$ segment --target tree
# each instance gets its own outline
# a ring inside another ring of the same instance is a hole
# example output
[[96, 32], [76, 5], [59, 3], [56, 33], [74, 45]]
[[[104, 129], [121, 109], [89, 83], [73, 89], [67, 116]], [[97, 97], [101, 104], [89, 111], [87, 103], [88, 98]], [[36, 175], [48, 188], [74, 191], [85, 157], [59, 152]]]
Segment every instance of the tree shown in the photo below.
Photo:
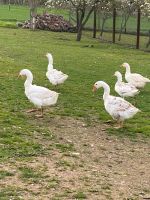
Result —
[[[150, 0], [134, 0], [135, 7], [138, 9], [138, 17], [137, 32], [137, 48], [139, 48], [139, 44], [140, 32], [140, 22], [141, 10], [143, 14], [143, 15], [147, 16], [149, 20], [150, 14]], [[150, 37], [149, 35], [149, 39], [146, 45], [147, 48], [150, 44]]]
[[35, 20], [35, 19], [37, 12], [38, 0], [29, 0], [30, 14], [30, 19], [32, 23], [31, 22], [31, 27], [29, 27], [33, 30], [35, 30], [35, 25], [36, 27]]
[[104, 30], [104, 28], [106, 20], [112, 17], [113, 7], [111, 2], [109, 1], [104, 1], [100, 3], [99, 4], [99, 12], [101, 16], [102, 20], [101, 28], [99, 29], [101, 29], [100, 32], [100, 38], [102, 38]]
[[66, 5], [67, 8], [71, 7], [71, 9], [75, 12], [76, 18], [76, 20], [77, 36], [76, 40], [79, 41], [81, 40], [82, 34], [83, 29], [89, 18], [94, 10], [94, 9], [98, 4], [101, 0], [49, 0], [48, 2], [47, 0], [47, 5], [51, 7], [55, 7], [57, 5], [61, 6]]
[[131, 13], [132, 15], [135, 9], [135, 3], [133, 1], [129, 0], [123, 0], [125, 1], [121, 1], [120, 4], [121, 11], [122, 15], [121, 25], [119, 33], [119, 39], [118, 37], [119, 42], [121, 39], [121, 35], [123, 30], [125, 30], [125, 34], [126, 32], [126, 26], [129, 19], [131, 15]]

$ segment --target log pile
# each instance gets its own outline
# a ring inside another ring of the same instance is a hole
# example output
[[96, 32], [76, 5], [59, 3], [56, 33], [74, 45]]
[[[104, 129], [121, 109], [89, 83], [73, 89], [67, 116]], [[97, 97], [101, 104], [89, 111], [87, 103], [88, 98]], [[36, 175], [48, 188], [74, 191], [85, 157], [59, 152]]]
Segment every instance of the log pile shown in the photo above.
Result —
[[[56, 15], [52, 14], [45, 14], [41, 15], [37, 15], [35, 18], [35, 23], [36, 29], [46, 30], [58, 32], [75, 32], [75, 27], [73, 27], [73, 25], [68, 21], [63, 18], [63, 16]], [[31, 22], [29, 19], [27, 22], [26, 20], [22, 27], [25, 28], [30, 28], [31, 26]]]

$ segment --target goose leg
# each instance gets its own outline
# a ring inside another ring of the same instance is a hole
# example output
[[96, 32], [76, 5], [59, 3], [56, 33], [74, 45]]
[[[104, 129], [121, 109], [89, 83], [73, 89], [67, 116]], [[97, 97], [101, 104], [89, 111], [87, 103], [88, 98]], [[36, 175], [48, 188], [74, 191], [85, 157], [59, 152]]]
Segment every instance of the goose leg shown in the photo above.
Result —
[[56, 84], [55, 87], [56, 91], [58, 87], [58, 84]]
[[35, 116], [41, 118], [43, 117], [43, 108], [41, 108], [41, 114]]
[[135, 107], [137, 103], [137, 99], [136, 96], [134, 96], [134, 100], [133, 104]]
[[108, 120], [104, 122], [108, 124], [113, 124], [115, 122], [112, 120]]
[[115, 129], [119, 129], [123, 127], [123, 121], [119, 121], [121, 120], [117, 121], [117, 127], [116, 125]]
[[124, 125], [122, 120], [120, 123], [120, 128], [123, 128], [123, 124]]
[[31, 110], [27, 110], [26, 113], [29, 113], [38, 111], [40, 109], [29, 109]]

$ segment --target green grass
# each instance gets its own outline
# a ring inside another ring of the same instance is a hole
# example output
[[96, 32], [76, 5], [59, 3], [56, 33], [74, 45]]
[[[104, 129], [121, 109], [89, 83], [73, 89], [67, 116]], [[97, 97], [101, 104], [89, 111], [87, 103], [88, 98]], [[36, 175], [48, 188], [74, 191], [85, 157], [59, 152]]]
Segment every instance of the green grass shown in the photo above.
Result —
[[74, 199], [87, 199], [86, 195], [82, 192], [78, 192], [78, 193], [74, 195]]
[[[17, 28], [17, 22], [23, 22], [29, 19], [29, 7], [27, 6], [21, 6], [11, 5], [11, 7], [10, 12], [8, 5], [0, 5], [0, 27], [15, 28]], [[135, 49], [136, 43], [136, 35], [130, 35], [130, 36], [126, 34], [122, 35], [122, 37], [121, 41], [118, 41], [118, 34], [116, 34], [116, 43], [129, 45], [130, 47], [134, 47]], [[37, 11], [38, 13], [42, 13], [45, 11], [49, 13], [61, 15], [63, 15], [66, 20], [69, 20], [69, 10], [65, 9], [47, 9], [44, 7], [39, 7]], [[137, 24], [136, 21], [136, 17], [131, 16], [127, 24], [127, 32], [136, 32], [136, 28]], [[142, 17], [141, 20], [141, 33], [148, 33], [149, 27], [149, 23], [150, 23], [146, 17]], [[146, 47], [146, 45], [148, 41], [148, 36], [142, 36], [140, 39], [140, 49], [148, 50], [150, 49], [150, 45], [148, 49]], [[104, 29], [110, 32], [112, 29], [112, 18], [109, 18], [106, 22], [105, 27]], [[103, 35], [103, 39], [110, 41], [112, 41], [112, 34], [110, 33], [104, 32]], [[93, 15], [91, 15], [85, 27], [88, 28], [92, 28], [93, 26]], [[117, 15], [116, 24], [116, 30], [119, 31], [121, 22], [121, 17]], [[102, 24], [101, 17], [99, 18], [101, 19], [97, 19], [97, 27], [98, 27]], [[97, 33], [97, 37], [99, 37], [99, 33]]]
[[1, 189], [0, 190], [0, 199], [3, 200], [13, 199], [17, 200], [21, 200], [22, 198], [22, 190], [19, 188], [13, 187], [9, 187], [8, 185], [8, 187]]
[[[0, 35], [0, 75], [1, 79], [0, 90], [1, 88], [0, 105], [1, 109], [0, 116], [0, 143], [1, 145], [0, 160], [7, 160], [12, 158], [17, 159], [24, 159], [46, 154], [50, 149], [42, 145], [42, 140], [35, 139], [35, 137], [42, 137], [44, 141], [55, 142], [52, 146], [62, 152], [73, 151], [73, 145], [62, 144], [56, 140], [55, 135], [53, 135], [49, 129], [49, 120], [58, 115], [74, 117], [82, 117], [89, 120], [95, 118], [102, 123], [111, 118], [105, 111], [102, 98], [103, 91], [99, 90], [96, 94], [92, 94], [92, 85], [98, 80], [104, 80], [110, 85], [112, 94], [116, 95], [114, 91], [114, 86], [116, 79], [112, 76], [117, 69], [123, 73], [123, 69], [119, 67], [125, 61], [130, 63], [133, 71], [138, 72], [146, 76], [150, 77], [150, 72], [149, 53], [123, 47], [116, 45], [101, 43], [97, 40], [89, 38], [89, 33], [85, 33], [83, 40], [79, 43], [75, 41], [75, 34], [63, 33], [56, 33], [40, 31], [20, 30], [1, 28]], [[26, 98], [24, 94], [24, 80], [17, 79], [18, 72], [24, 68], [28, 68], [33, 72], [35, 84], [41, 85], [57, 91], [61, 93], [57, 105], [52, 109], [46, 109], [44, 119], [37, 119], [32, 115], [25, 114], [25, 110], [34, 107]], [[149, 95], [150, 85], [147, 85], [136, 98], [136, 105], [142, 112], [126, 122], [124, 128], [118, 131], [111, 128], [108, 132], [125, 136], [140, 134], [146, 136], [150, 136], [150, 125], [149, 121], [150, 113], [150, 104]], [[45, 75], [47, 67], [47, 58], [44, 56], [46, 52], [51, 52], [54, 57], [54, 65], [59, 69], [70, 75], [69, 79], [62, 85], [55, 89], [48, 81]], [[133, 104], [135, 99], [127, 99]], [[86, 46], [90, 44], [95, 46], [92, 48]]]
[[[136, 35], [122, 34], [122, 39], [119, 41], [118, 42], [119, 35], [120, 34], [116, 33], [116, 44], [122, 45], [127, 47], [128, 48], [136, 48], [136, 42], [137, 38]], [[148, 48], [146, 48], [146, 46], [148, 41], [148, 37], [146, 36], [141, 36], [140, 39], [140, 48], [141, 50], [150, 51], [150, 44]], [[112, 39], [112, 34], [108, 32], [104, 32], [103, 35], [103, 39], [107, 41], [110, 41], [111, 43]]]
[[54, 177], [48, 180], [48, 186], [46, 187], [51, 188], [57, 188], [58, 187], [60, 182], [57, 177]]
[[[18, 21], [24, 21], [30, 18], [29, 13], [29, 7], [27, 6], [23, 6], [11, 5], [10, 10], [8, 5], [0, 5], [0, 26], [12, 27], [13, 25], [15, 28], [17, 20]], [[39, 7], [37, 10], [37, 12], [41, 14], [42, 13], [45, 11], [46, 11], [49, 13], [61, 15], [63, 15], [65, 19], [69, 20], [69, 10], [65, 9], [49, 9], [45, 7]], [[127, 24], [127, 31], [132, 32], [136, 32], [137, 26], [137, 21], [136, 16], [131, 16], [128, 21]], [[149, 27], [150, 22], [149, 22], [147, 17], [141, 17], [141, 32], [146, 33], [148, 33]], [[105, 30], [111, 30], [112, 28], [112, 19], [111, 17], [107, 19], [105, 25]], [[88, 21], [86, 25], [87, 28], [92, 28], [93, 26], [93, 14], [92, 14]], [[116, 19], [116, 30], [120, 30], [121, 18], [122, 17], [118, 15]], [[97, 27], [101, 26], [102, 22], [102, 16], [98, 16], [97, 19]], [[72, 23], [74, 23], [73, 20]]]
[[[11, 5], [10, 9], [9, 11], [9, 6], [7, 5], [2, 5], [1, 3], [0, 8], [0, 27], [14, 28], [18, 28], [17, 27], [16, 23], [19, 22], [23, 22], [29, 19], [30, 17], [29, 7], [25, 6], [21, 6]], [[41, 12], [41, 10], [38, 10], [38, 12]]]
[[39, 182], [40, 180], [40, 179], [44, 178], [42, 175], [42, 173], [34, 170], [34, 169], [27, 167], [21, 167], [19, 168], [21, 175], [20, 174], [21, 179], [23, 179], [25, 181], [29, 181], [35, 183]]
[[[127, 22], [126, 31], [129, 32], [133, 32], [135, 33], [137, 29], [137, 20], [136, 16], [130, 16], [128, 21]], [[148, 17], [146, 17], [142, 16], [141, 19], [141, 32], [144, 33], [148, 33], [150, 27], [150, 23], [148, 19]], [[112, 30], [113, 26], [113, 21], [112, 17], [111, 17], [107, 19], [104, 26], [104, 30]], [[116, 18], [116, 30], [119, 31], [120, 29], [122, 18], [122, 17], [118, 15]], [[93, 16], [92, 14], [88, 21], [86, 25], [87, 28], [89, 28], [93, 27]], [[102, 23], [102, 17], [101, 14], [99, 19], [98, 17], [100, 16], [97, 16], [97, 27], [101, 27]]]
[[[18, 28], [17, 27], [16, 23], [19, 22], [23, 22], [29, 19], [30, 18], [30, 14], [29, 7], [27, 6], [21, 6], [11, 5], [10, 10], [9, 9], [8, 5], [0, 5], [0, 27], [14, 28]], [[69, 15], [68, 10], [58, 9], [60, 10], [55, 9], [49, 10], [51, 9], [47, 9], [47, 12], [50, 13], [54, 14], [63, 15], [65, 19], [67, 19], [68, 21]], [[39, 7], [37, 10], [38, 14], [42, 14], [45, 10], [45, 8], [43, 7]]]
[[[61, 184], [61, 177], [57, 176], [53, 170], [52, 174], [47, 174], [43, 166], [47, 159], [43, 163], [41, 160], [42, 170], [40, 165], [36, 167], [36, 161], [39, 165], [38, 159], [45, 157], [52, 159], [57, 158], [52, 166], [61, 172], [72, 171], [72, 173], [80, 168], [84, 170], [84, 163], [78, 163], [78, 158], [74, 163], [73, 157], [69, 156], [70, 152], [76, 152], [76, 148], [77, 142], [73, 143], [66, 142], [66, 136], [63, 135], [63, 124], [61, 124], [62, 128], [61, 138], [55, 134], [55, 131], [51, 131], [50, 123], [58, 116], [68, 116], [74, 118], [84, 118], [87, 123], [91, 125], [95, 119], [100, 123], [104, 123], [111, 118], [105, 111], [102, 98], [103, 91], [99, 90], [94, 95], [92, 92], [92, 86], [98, 80], [104, 80], [111, 86], [111, 94], [117, 95], [114, 91], [114, 86], [116, 79], [112, 76], [117, 69], [123, 73], [125, 71], [119, 66], [124, 62], [130, 62], [133, 72], [138, 72], [146, 76], [150, 77], [150, 72], [149, 53], [123, 47], [119, 45], [115, 45], [103, 43], [95, 39], [91, 39], [91, 32], [85, 32], [82, 42], [75, 42], [76, 35], [68, 33], [58, 33], [43, 31], [37, 31], [33, 32], [29, 30], [0, 28], [0, 88], [1, 92], [0, 99], [0, 145], [1, 149], [0, 154], [0, 161], [4, 166], [8, 164], [9, 169], [0, 171], [0, 180], [13, 179], [13, 175], [19, 179], [24, 184], [30, 185], [30, 183], [40, 185], [43, 183], [43, 187], [51, 191], [57, 190]], [[61, 93], [56, 106], [45, 110], [43, 119], [39, 119], [35, 117], [35, 113], [31, 114], [24, 112], [34, 106], [26, 99], [24, 92], [24, 80], [17, 78], [19, 71], [24, 68], [29, 68], [33, 73], [34, 79], [34, 83], [57, 91]], [[132, 119], [125, 121], [125, 127], [119, 130], [114, 129], [112, 125], [106, 132], [117, 136], [134, 138], [138, 133], [142, 136], [150, 137], [150, 124], [149, 120], [150, 114], [150, 101], [149, 97], [150, 85], [147, 85], [136, 98], [136, 105], [142, 112], [138, 114]], [[64, 84], [56, 88], [50, 84], [45, 75], [47, 68], [47, 59], [45, 56], [46, 52], [51, 52], [54, 57], [54, 66], [68, 74], [69, 78]], [[21, 188], [9, 186], [3, 186], [0, 190], [0, 199], [22, 199], [22, 195], [28, 193], [35, 196], [39, 194]], [[71, 193], [54, 194], [53, 199], [61, 199], [70, 196], [75, 199], [87, 199], [87, 190], [83, 192], [77, 189]], [[31, 167], [28, 163], [34, 159], [35, 168]], [[11, 166], [15, 166], [16, 170], [14, 174], [12, 173]], [[135, 99], [128, 99], [131, 103], [135, 103]], [[77, 135], [80, 141], [80, 135], [77, 128]], [[56, 128], [61, 125], [56, 123]], [[109, 191], [107, 186], [104, 190]]]
[[0, 179], [4, 179], [5, 177], [14, 176], [14, 173], [2, 170], [0, 170]]
[[60, 150], [62, 152], [68, 152], [69, 150], [69, 152], [74, 150], [73, 145], [74, 144], [58, 144], [60, 143], [56, 144], [56, 148]]

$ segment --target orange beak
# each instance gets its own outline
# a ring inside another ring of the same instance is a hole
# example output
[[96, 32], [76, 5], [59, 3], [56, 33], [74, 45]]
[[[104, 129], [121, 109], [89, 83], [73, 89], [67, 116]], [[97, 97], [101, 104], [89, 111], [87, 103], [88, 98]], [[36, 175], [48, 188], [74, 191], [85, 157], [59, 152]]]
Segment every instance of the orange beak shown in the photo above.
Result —
[[92, 91], [95, 92], [96, 92], [97, 89], [94, 85]]
[[21, 78], [24, 76], [19, 74], [17, 78], [18, 80], [21, 76]]
[[21, 75], [19, 74], [17, 78], [18, 80]]

